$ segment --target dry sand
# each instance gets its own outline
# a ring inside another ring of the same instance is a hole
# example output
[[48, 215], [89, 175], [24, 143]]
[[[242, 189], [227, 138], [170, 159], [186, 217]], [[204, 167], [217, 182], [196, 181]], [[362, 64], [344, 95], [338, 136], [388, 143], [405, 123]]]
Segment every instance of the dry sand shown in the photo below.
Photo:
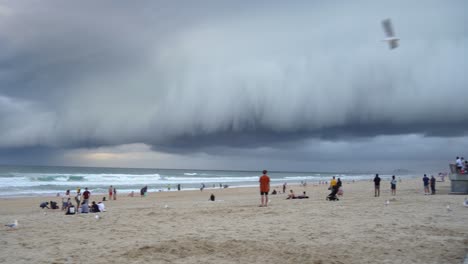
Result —
[[[38, 202], [49, 200], [45, 198], [28, 198], [0, 199], [0, 223], [9, 223], [18, 218], [20, 227], [16, 230], [8, 231], [6, 227], [1, 228], [0, 249], [0, 263], [282, 263], [462, 263], [468, 246], [468, 208], [463, 207], [464, 196], [448, 195], [449, 182], [437, 183], [438, 194], [433, 196], [423, 196], [421, 180], [406, 180], [398, 184], [397, 197], [390, 196], [389, 181], [382, 182], [382, 192], [380, 197], [374, 198], [372, 182], [344, 183], [345, 195], [339, 202], [331, 202], [324, 200], [329, 191], [325, 186], [309, 186], [305, 188], [311, 199], [285, 200], [286, 194], [271, 196], [271, 205], [260, 209], [258, 188], [218, 189], [214, 190], [152, 193], [147, 198], [119, 196], [117, 201], [106, 201], [107, 212], [98, 214], [102, 217], [98, 221], [93, 213], [67, 216], [60, 210], [41, 210]], [[217, 202], [207, 201], [212, 191], [216, 196]], [[305, 187], [292, 186], [296, 193], [301, 193]], [[90, 200], [100, 200], [103, 195], [97, 195]], [[386, 207], [385, 200], [390, 200], [390, 204]]]

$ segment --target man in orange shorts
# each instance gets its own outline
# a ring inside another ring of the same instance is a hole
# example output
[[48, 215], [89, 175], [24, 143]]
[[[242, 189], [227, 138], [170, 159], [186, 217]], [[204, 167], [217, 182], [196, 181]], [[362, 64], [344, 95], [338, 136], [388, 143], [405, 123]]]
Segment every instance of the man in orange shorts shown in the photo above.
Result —
[[263, 170], [263, 174], [259, 179], [260, 185], [261, 203], [260, 207], [267, 207], [268, 201], [268, 195], [270, 187], [270, 179], [268, 175], [265, 174], [267, 174], [267, 170]]

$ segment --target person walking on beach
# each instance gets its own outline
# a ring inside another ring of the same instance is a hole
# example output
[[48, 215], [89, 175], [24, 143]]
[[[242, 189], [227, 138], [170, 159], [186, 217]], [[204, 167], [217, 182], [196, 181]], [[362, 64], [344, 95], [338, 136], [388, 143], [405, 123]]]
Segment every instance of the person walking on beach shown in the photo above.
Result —
[[431, 194], [434, 195], [435, 195], [436, 191], [435, 188], [436, 180], [434, 176], [432, 175], [431, 174], [430, 182]]
[[260, 188], [261, 199], [261, 203], [260, 207], [267, 207], [268, 201], [268, 193], [270, 189], [270, 179], [268, 175], [267, 174], [267, 170], [263, 170], [263, 175], [259, 178]]
[[425, 173], [424, 176], [422, 180], [423, 180], [424, 188], [425, 195], [429, 195], [430, 194], [429, 187], [429, 179], [426, 175]]
[[283, 185], [283, 193], [287, 192], [286, 191], [287, 185], [286, 181]]
[[116, 200], [117, 192], [116, 188], [114, 186], [113, 191], [113, 199]]
[[333, 176], [331, 181], [330, 182], [329, 190], [333, 190], [335, 187], [337, 183], [336, 178], [335, 180], [335, 176]]
[[376, 174], [376, 175], [373, 181], [374, 181], [375, 193], [375, 197], [379, 197], [380, 195], [380, 185], [381, 177], [380, 179], [379, 174]]
[[108, 200], [112, 200], [113, 192], [113, 186], [111, 185], [108, 190], [109, 197]]
[[395, 196], [396, 194], [396, 188], [397, 180], [395, 179], [395, 175], [392, 176], [391, 185], [391, 190], [392, 196]]

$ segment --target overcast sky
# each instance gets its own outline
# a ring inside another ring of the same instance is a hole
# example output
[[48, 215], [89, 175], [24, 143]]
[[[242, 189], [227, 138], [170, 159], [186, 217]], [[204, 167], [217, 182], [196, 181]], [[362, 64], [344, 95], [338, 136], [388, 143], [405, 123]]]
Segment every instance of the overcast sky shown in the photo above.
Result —
[[[426, 1], [422, 3], [405, 1], [234, 1], [76, 1], [0, 0], [0, 164], [21, 164], [255, 170], [266, 168], [273, 170], [332, 171], [366, 170], [373, 171], [399, 169], [445, 171], [457, 155], [468, 156], [468, 26], [468, 3], [464, 1]], [[385, 43], [381, 20], [392, 18], [396, 35], [401, 38], [400, 47], [391, 51]]]

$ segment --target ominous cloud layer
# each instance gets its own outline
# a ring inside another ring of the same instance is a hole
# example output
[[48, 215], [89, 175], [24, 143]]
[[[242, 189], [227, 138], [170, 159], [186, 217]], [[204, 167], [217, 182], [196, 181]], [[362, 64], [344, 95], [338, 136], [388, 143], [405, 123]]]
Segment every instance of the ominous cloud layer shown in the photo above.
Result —
[[[466, 135], [468, 128], [468, 105], [464, 99], [468, 85], [466, 74], [468, 56], [467, 5], [465, 1], [426, 1], [422, 4], [404, 1], [297, 1], [293, 4], [282, 1], [156, 1], [83, 1], [75, 2], [2, 0], [0, 7], [0, 148], [61, 148], [94, 147], [138, 143], [145, 143], [160, 151], [182, 152], [220, 146], [248, 148], [307, 141], [311, 139], [350, 140], [387, 135], [419, 134], [425, 136], [449, 137]], [[392, 18], [397, 36], [401, 37], [401, 47], [389, 51], [386, 44], [380, 41], [384, 35], [379, 21], [388, 17]]]

